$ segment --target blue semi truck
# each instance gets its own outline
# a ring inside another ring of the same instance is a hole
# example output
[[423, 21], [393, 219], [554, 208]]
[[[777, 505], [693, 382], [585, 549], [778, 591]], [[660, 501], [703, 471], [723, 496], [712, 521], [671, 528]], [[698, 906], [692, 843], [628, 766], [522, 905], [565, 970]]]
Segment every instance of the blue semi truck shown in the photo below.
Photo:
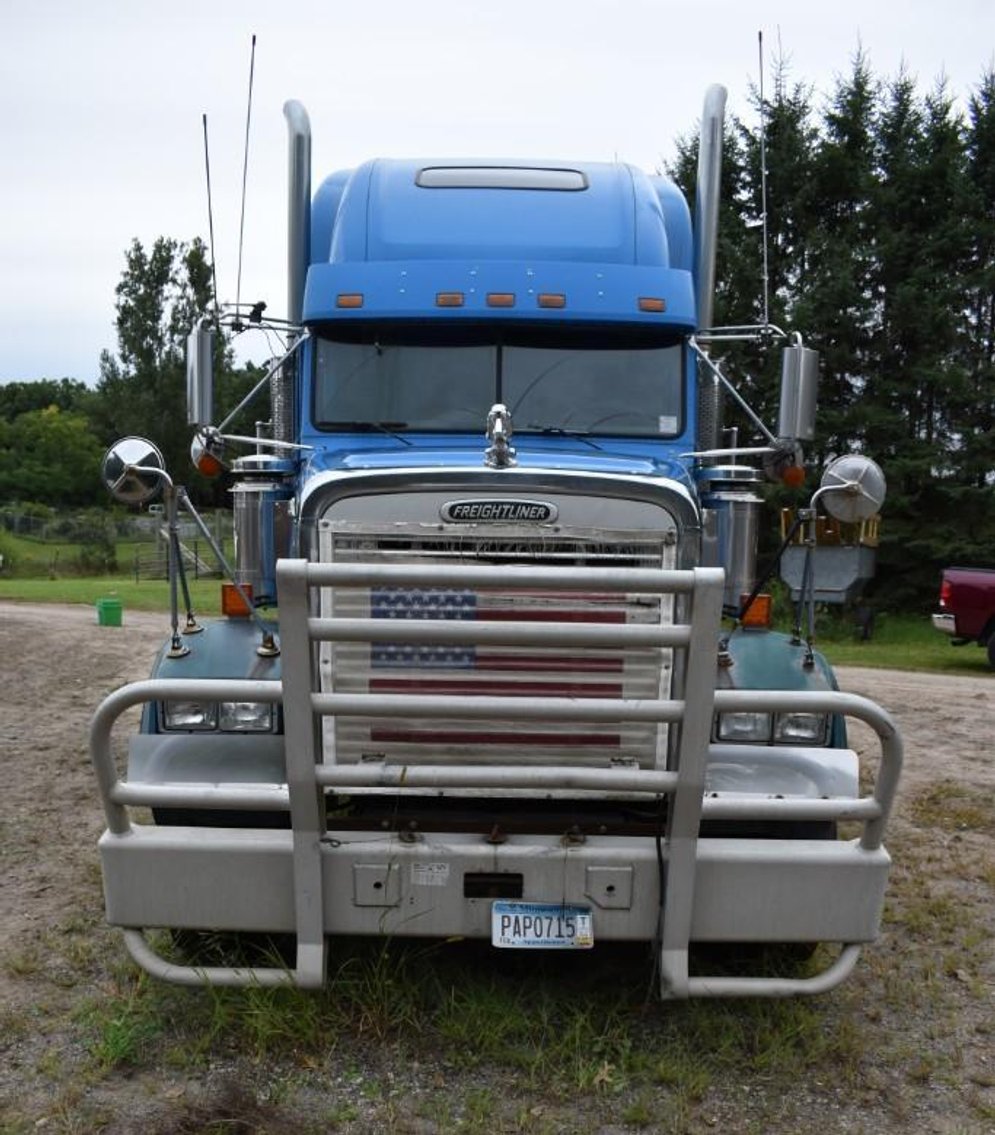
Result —
[[[224, 618], [181, 621], [182, 557], [173, 556], [174, 625], [151, 677], [112, 693], [94, 717], [90, 744], [109, 824], [100, 844], [108, 920], [124, 929], [130, 953], [154, 975], [180, 982], [323, 984], [328, 940], [338, 935], [478, 936], [500, 949], [588, 949], [611, 941], [646, 940], [656, 949], [663, 997], [821, 992], [844, 978], [878, 930], [890, 859], [881, 842], [901, 763], [901, 741], [885, 711], [841, 691], [808, 635], [769, 629], [756, 571], [762, 480], [798, 469], [814, 427], [817, 356], [778, 328], [712, 328], [724, 89], [713, 86], [705, 99], [696, 198], [691, 207], [671, 180], [618, 163], [377, 160], [327, 178], [311, 192], [309, 119], [300, 104], [288, 102], [290, 211], [287, 350], [266, 375], [269, 411], [254, 433], [234, 434], [235, 412], [216, 426], [211, 394], [212, 316], [191, 334], [188, 382], [194, 458], [200, 469], [231, 471], [236, 533]], [[159, 951], [154, 928], [292, 934], [294, 954], [285, 967], [198, 966]], [[782, 402], [776, 431], [756, 420], [712, 356], [726, 337], [783, 341]], [[697, 943], [830, 943], [813, 971], [709, 975], [691, 962]], [[197, 514], [150, 442], [130, 437], [108, 452], [104, 479], [120, 498], [138, 503], [162, 487], [173, 532], [181, 507]], [[816, 497], [842, 517], [865, 515], [881, 502], [873, 464], [849, 457], [829, 471]], [[859, 756], [846, 745], [846, 717], [863, 718], [881, 741], [872, 792], [861, 791]], [[111, 730], [121, 712], [140, 703], [143, 715], [121, 776], [112, 761]], [[723, 407], [731, 398], [747, 411], [760, 436], [752, 446], [723, 430]]]

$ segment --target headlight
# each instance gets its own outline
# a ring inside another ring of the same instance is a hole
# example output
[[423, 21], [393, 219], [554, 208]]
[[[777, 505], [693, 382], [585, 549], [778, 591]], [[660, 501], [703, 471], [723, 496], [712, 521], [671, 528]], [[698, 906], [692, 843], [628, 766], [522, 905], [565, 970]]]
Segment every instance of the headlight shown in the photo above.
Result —
[[165, 728], [171, 730], [213, 730], [217, 728], [218, 712], [217, 703], [208, 703], [188, 701], [163, 702], [163, 720]]
[[213, 702], [171, 701], [162, 703], [162, 715], [163, 726], [166, 730], [187, 731], [257, 732], [271, 732], [273, 727], [273, 707], [268, 703], [233, 701]]
[[267, 732], [272, 729], [272, 706], [267, 703], [241, 702], [220, 702], [219, 726], [222, 731]]
[[828, 733], [828, 717], [822, 714], [802, 713], [786, 713], [776, 715], [774, 729], [774, 743], [782, 744], [825, 745]]
[[762, 712], [721, 713], [718, 718], [717, 737], [720, 741], [769, 743], [771, 736], [771, 714]]

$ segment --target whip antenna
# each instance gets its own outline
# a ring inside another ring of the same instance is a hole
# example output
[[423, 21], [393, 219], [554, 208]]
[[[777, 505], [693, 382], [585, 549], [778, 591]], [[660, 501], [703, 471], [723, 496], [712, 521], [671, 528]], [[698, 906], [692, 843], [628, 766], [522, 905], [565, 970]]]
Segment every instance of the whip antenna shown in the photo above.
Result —
[[245, 134], [241, 208], [239, 238], [236, 294], [235, 315], [236, 325], [240, 325], [239, 310], [245, 211], [249, 139], [251, 116], [254, 73], [254, 61], [257, 35], [253, 34], [251, 43], [250, 66]]
[[205, 112], [202, 116], [206, 180], [209, 229], [209, 237], [211, 262], [213, 298], [216, 320], [218, 316], [218, 298], [214, 235], [211, 181], [208, 138], [208, 128], [207, 115]]
[[763, 34], [761, 29], [758, 33], [760, 120], [760, 156], [761, 190], [762, 252], [762, 282], [763, 328], [766, 333], [769, 327], [769, 284], [768, 239], [767, 186], [766, 148], [766, 120], [764, 94], [764, 69]]

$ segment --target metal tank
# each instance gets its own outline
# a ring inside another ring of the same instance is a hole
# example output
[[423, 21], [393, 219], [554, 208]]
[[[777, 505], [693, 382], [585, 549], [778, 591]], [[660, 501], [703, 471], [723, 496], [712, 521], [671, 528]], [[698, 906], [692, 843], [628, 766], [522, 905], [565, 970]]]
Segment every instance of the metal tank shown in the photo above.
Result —
[[291, 535], [292, 461], [266, 454], [256, 454], [239, 459], [234, 467], [239, 478], [232, 487], [235, 537], [235, 569], [238, 582], [243, 585], [250, 585], [255, 602], [276, 603], [276, 559], [288, 555]]
[[728, 608], [738, 609], [742, 596], [750, 592], [755, 582], [760, 513], [763, 503], [755, 488], [763, 477], [758, 470], [746, 466], [728, 465], [706, 467], [699, 471], [699, 486], [703, 508], [702, 565], [724, 567], [726, 575], [723, 603]]

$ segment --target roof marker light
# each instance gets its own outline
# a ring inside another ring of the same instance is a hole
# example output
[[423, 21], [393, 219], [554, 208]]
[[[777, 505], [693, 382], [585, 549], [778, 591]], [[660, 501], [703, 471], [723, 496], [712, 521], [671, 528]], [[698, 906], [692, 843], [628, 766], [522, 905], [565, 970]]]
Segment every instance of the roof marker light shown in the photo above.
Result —
[[436, 294], [436, 305], [440, 307], [462, 307], [464, 304], [464, 294], [461, 292], [440, 292]]
[[354, 309], [363, 307], [364, 297], [362, 293], [339, 293], [336, 298], [336, 307], [341, 308]]
[[514, 306], [516, 297], [514, 293], [498, 293], [487, 293], [486, 300], [487, 306], [494, 307], [508, 308]]
[[666, 299], [659, 297], [640, 297], [638, 300], [638, 307], [640, 311], [652, 313], [662, 313], [666, 311]]
[[559, 293], [540, 293], [537, 298], [539, 308], [561, 309], [566, 307], [566, 298], [565, 294]]

